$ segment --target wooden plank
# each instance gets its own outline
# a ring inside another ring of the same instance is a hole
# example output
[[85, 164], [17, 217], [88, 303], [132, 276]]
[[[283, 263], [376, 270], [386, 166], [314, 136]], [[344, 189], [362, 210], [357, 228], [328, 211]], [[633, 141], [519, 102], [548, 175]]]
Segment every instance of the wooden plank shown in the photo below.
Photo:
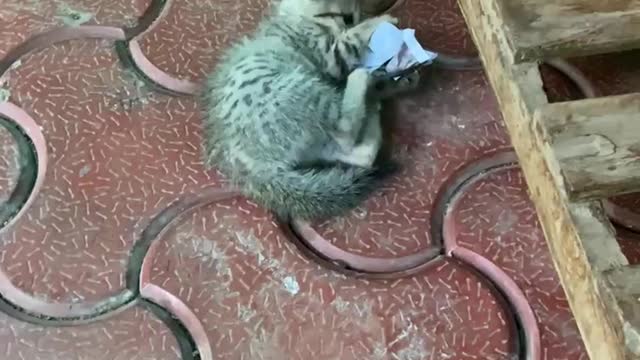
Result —
[[508, 28], [507, 37], [516, 63], [550, 59], [606, 53], [640, 48], [640, 0], [497, 0], [500, 6], [500, 11]]
[[611, 228], [600, 207], [593, 204], [568, 204], [560, 172], [560, 167], [543, 126], [535, 121], [533, 114], [536, 109], [546, 105], [540, 74], [535, 64], [514, 65], [504, 32], [505, 27], [495, 1], [459, 0], [462, 10], [478, 48], [503, 114], [541, 222], [550, 251], [591, 359], [621, 360], [626, 358], [627, 352], [624, 347], [624, 336], [621, 312], [614, 298], [599, 276], [600, 272], [626, 265], [627, 261], [621, 252]]
[[628, 260], [624, 255], [615, 237], [615, 231], [604, 210], [600, 203], [573, 203], [567, 205], [569, 216], [573, 226], [575, 227], [577, 235], [584, 250], [589, 266], [595, 275], [614, 269], [620, 268], [628, 265]]
[[536, 112], [536, 117], [546, 128], [551, 138], [556, 157], [560, 159], [560, 166], [570, 199], [585, 199], [606, 198], [622, 194], [640, 191], [640, 93], [626, 95], [552, 104]]
[[635, 357], [640, 357], [640, 332], [637, 331], [640, 327], [640, 266], [636, 265], [626, 267], [609, 272], [606, 275], [607, 284], [616, 300], [623, 314], [624, 328], [627, 349]]

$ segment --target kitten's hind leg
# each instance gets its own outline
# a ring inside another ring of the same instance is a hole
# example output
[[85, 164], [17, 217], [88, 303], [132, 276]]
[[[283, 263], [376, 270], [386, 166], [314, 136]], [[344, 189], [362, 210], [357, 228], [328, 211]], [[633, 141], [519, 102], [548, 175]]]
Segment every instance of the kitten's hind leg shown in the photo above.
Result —
[[335, 139], [342, 148], [344, 152], [348, 152], [352, 149], [358, 138], [362, 130], [367, 117], [367, 95], [371, 82], [371, 75], [364, 69], [356, 69], [349, 75], [341, 104], [341, 115], [338, 121], [336, 134], [334, 135]]

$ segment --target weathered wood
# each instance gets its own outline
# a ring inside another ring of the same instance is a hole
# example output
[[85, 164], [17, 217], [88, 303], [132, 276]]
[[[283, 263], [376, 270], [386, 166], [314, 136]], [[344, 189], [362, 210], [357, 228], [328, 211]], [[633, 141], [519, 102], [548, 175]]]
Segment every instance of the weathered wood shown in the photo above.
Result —
[[575, 199], [607, 198], [616, 195], [640, 191], [640, 93], [634, 94], [552, 104], [538, 111], [536, 117], [545, 126], [549, 134], [565, 180], [569, 197]]
[[640, 267], [636, 265], [626, 267], [609, 272], [605, 275], [606, 285], [611, 291], [617, 302], [623, 314], [624, 328], [626, 347], [633, 356], [640, 357], [640, 332], [637, 331], [640, 329]]
[[597, 204], [586, 203], [569, 204], [559, 162], [555, 157], [549, 135], [542, 124], [534, 116], [535, 110], [547, 105], [537, 64], [513, 64], [513, 55], [507, 41], [504, 23], [501, 19], [496, 1], [459, 0], [462, 10], [479, 50], [490, 81], [496, 94], [515, 149], [517, 153], [544, 231], [551, 254], [591, 359], [623, 360], [628, 354], [624, 346], [624, 336], [622, 314], [615, 299], [600, 276], [600, 272], [627, 265], [627, 261], [620, 250], [610, 224]]
[[500, 10], [508, 29], [506, 35], [516, 63], [561, 57], [578, 56], [627, 50], [640, 47], [640, 0], [497, 0]]
[[628, 261], [622, 252], [618, 243], [615, 237], [615, 231], [604, 210], [600, 203], [572, 203], [567, 205], [569, 211], [570, 219], [575, 227], [577, 235], [584, 250], [589, 264], [594, 274], [598, 274], [629, 265]]

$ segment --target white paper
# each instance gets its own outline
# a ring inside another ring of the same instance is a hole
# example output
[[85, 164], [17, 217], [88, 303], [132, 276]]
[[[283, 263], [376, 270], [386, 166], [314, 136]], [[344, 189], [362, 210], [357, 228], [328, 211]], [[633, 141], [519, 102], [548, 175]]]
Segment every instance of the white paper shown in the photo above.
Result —
[[401, 30], [391, 23], [382, 23], [374, 33], [370, 41], [368, 50], [363, 60], [363, 66], [367, 69], [372, 72], [381, 68], [386, 62], [385, 71], [389, 73], [398, 73], [411, 67], [418, 64], [429, 64], [439, 55], [424, 49], [420, 44], [416, 38], [414, 29], [407, 29]]

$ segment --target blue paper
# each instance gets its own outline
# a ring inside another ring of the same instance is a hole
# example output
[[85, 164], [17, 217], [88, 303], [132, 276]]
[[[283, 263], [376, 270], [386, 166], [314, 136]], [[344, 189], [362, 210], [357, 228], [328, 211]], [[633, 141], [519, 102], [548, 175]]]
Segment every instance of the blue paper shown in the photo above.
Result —
[[369, 46], [369, 50], [364, 60], [364, 66], [372, 71], [379, 68], [399, 53], [404, 43], [403, 32], [392, 24], [386, 22], [381, 24], [373, 34], [370, 40]]
[[414, 29], [407, 29], [401, 30], [391, 23], [381, 23], [372, 36], [369, 44], [369, 48], [363, 59], [363, 67], [372, 72], [381, 68], [384, 66], [387, 73], [398, 73], [419, 64], [429, 64], [439, 55], [424, 49], [420, 44], [416, 38]]

